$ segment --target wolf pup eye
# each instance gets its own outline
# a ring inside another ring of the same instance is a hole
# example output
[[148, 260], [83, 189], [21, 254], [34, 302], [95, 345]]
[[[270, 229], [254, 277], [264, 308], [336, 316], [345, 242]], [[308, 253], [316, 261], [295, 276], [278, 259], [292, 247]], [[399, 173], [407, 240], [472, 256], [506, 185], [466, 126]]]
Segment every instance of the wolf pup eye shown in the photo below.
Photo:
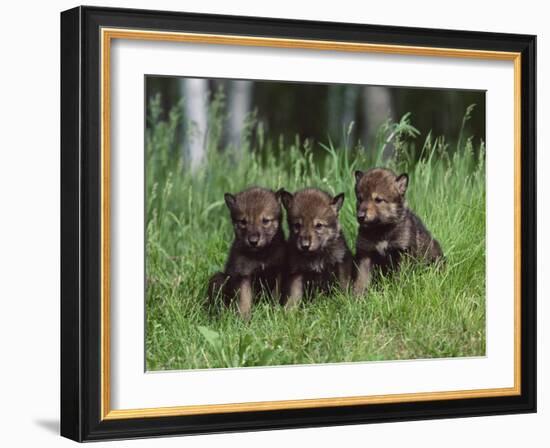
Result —
[[299, 231], [301, 227], [301, 224], [299, 223], [295, 223], [294, 222], [293, 227], [295, 231]]
[[244, 227], [248, 224], [247, 223], [246, 219], [242, 219], [238, 220], [238, 222], [239, 226]]
[[376, 196], [375, 201], [378, 204], [385, 202], [385, 200], [383, 198], [377, 197]]
[[264, 225], [268, 225], [269, 224], [271, 220], [267, 218], [263, 218], [262, 220], [262, 224]]
[[315, 225], [315, 229], [319, 230], [323, 228], [323, 224], [321, 223], [316, 223]]

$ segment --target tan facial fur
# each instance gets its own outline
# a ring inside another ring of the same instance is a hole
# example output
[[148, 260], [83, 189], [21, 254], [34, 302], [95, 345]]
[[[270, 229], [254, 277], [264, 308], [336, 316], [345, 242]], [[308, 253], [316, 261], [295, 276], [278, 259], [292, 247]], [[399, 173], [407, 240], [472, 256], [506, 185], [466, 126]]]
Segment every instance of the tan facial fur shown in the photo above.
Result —
[[408, 183], [408, 177], [405, 173], [398, 176], [390, 170], [381, 168], [375, 168], [364, 173], [360, 171], [355, 171], [356, 185], [355, 189], [357, 201], [357, 218], [360, 226], [365, 226], [382, 224], [395, 224], [401, 219], [403, 211], [406, 206], [405, 195]]
[[307, 253], [315, 253], [323, 249], [339, 235], [340, 229], [338, 218], [338, 213], [344, 201], [343, 193], [333, 197], [318, 189], [308, 188], [292, 194], [286, 191], [281, 191], [281, 197], [288, 215], [289, 238], [300, 252]]
[[270, 190], [254, 187], [234, 195], [227, 193], [225, 195], [225, 200], [230, 212], [235, 234], [236, 240], [245, 247], [253, 251], [266, 247], [271, 243], [280, 226], [281, 214], [281, 208], [277, 194]]

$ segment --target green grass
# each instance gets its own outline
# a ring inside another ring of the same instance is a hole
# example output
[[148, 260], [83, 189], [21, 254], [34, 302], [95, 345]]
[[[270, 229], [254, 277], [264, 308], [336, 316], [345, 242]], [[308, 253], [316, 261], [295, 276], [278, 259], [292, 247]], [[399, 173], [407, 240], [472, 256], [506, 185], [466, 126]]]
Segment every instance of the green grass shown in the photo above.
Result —
[[[485, 355], [485, 168], [483, 143], [474, 148], [472, 140], [461, 135], [457, 144], [448, 145], [443, 138], [426, 137], [421, 147], [414, 146], [419, 136], [406, 115], [399, 123], [387, 122], [380, 130], [378, 140], [368, 150], [361, 146], [336, 148], [330, 142], [314, 152], [308, 141], [285, 142], [266, 136], [261, 127], [250, 118], [240, 149], [220, 147], [225, 115], [222, 96], [212, 100], [206, 164], [192, 173], [181, 156], [177, 139], [180, 116], [174, 111], [163, 121], [158, 98], [150, 103], [146, 141], [146, 361], [148, 370], [209, 368], [472, 356]], [[251, 320], [244, 323], [233, 309], [219, 309], [213, 313], [204, 306], [206, 286], [210, 275], [223, 268], [233, 234], [223, 197], [224, 192], [237, 192], [251, 185], [292, 190], [314, 185], [332, 193], [345, 192], [346, 198], [341, 214], [341, 222], [350, 247], [354, 247], [357, 226], [354, 216], [353, 170], [383, 165], [410, 174], [408, 201], [442, 245], [448, 263], [440, 270], [406, 264], [400, 272], [373, 285], [366, 297], [360, 300], [338, 291], [326, 296], [319, 296], [290, 312], [263, 300], [254, 306]]]

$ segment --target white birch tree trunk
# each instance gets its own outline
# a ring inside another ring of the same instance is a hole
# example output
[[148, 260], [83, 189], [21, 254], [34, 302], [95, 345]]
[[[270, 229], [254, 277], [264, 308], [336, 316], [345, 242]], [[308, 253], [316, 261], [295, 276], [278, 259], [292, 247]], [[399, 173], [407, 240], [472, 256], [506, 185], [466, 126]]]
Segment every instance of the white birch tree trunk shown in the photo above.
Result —
[[364, 88], [363, 97], [363, 114], [364, 118], [363, 129], [363, 144], [367, 145], [373, 142], [379, 127], [382, 124], [391, 116], [392, 109], [390, 89], [380, 86], [369, 86]]
[[242, 135], [244, 124], [251, 107], [252, 93], [253, 84], [251, 81], [241, 80], [231, 82], [228, 94], [228, 109], [229, 113], [228, 124], [228, 143], [238, 149], [241, 147]]
[[208, 82], [204, 79], [182, 79], [180, 82], [180, 91], [183, 98], [184, 115], [184, 119], [187, 126], [185, 136], [187, 143], [183, 148], [190, 162], [191, 170], [195, 171], [205, 159], [206, 147], [206, 136], [208, 116], [207, 98], [208, 90]]

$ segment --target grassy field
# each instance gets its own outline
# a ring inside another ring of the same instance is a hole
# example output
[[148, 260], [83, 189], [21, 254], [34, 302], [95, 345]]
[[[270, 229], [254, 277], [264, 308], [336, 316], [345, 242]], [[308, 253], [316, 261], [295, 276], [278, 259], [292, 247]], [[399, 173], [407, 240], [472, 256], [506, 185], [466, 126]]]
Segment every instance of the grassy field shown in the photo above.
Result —
[[[146, 356], [147, 370], [210, 368], [471, 356], [485, 355], [485, 169], [483, 144], [462, 136], [450, 146], [443, 137], [419, 136], [406, 115], [399, 123], [385, 123], [373, 148], [343, 146], [336, 148], [329, 141], [315, 152], [308, 141], [283, 142], [275, 136], [268, 137], [251, 116], [240, 148], [220, 148], [224, 119], [223, 100], [216, 99], [212, 102], [206, 164], [192, 173], [181, 158], [176, 136], [181, 117], [174, 111], [164, 118], [157, 99], [150, 104], [146, 140]], [[251, 321], [245, 324], [231, 308], [210, 313], [204, 305], [207, 281], [211, 274], [222, 269], [232, 237], [229, 215], [223, 199], [224, 192], [237, 192], [251, 185], [294, 190], [307, 186], [316, 186], [333, 193], [346, 192], [341, 220], [349, 246], [354, 247], [356, 230], [353, 169], [366, 169], [373, 166], [386, 166], [410, 174], [409, 203], [441, 243], [447, 259], [446, 266], [440, 270], [407, 265], [396, 275], [380, 280], [361, 301], [337, 291], [302, 304], [299, 309], [289, 312], [266, 301], [255, 304]], [[462, 128], [470, 114], [467, 110]]]

